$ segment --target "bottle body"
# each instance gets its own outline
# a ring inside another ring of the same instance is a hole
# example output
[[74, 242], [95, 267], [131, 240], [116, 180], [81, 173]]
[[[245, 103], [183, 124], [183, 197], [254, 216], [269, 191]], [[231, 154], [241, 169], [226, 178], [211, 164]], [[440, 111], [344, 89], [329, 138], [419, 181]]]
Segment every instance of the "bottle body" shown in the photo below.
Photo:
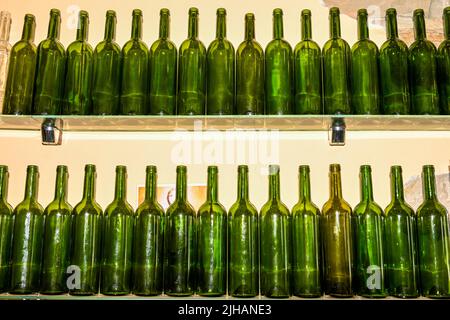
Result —
[[5, 93], [6, 83], [8, 74], [9, 60], [11, 52], [11, 46], [9, 42], [10, 31], [11, 25], [11, 16], [9, 12], [5, 11], [1, 11], [0, 14], [0, 114], [3, 114], [3, 105]]
[[440, 107], [441, 114], [450, 115], [450, 40], [444, 40], [439, 47], [437, 56], [438, 74], [439, 93]]
[[11, 252], [13, 238], [14, 218], [12, 207], [8, 203], [6, 198], [7, 192], [9, 175], [7, 166], [0, 166], [0, 293], [8, 292], [10, 287]]

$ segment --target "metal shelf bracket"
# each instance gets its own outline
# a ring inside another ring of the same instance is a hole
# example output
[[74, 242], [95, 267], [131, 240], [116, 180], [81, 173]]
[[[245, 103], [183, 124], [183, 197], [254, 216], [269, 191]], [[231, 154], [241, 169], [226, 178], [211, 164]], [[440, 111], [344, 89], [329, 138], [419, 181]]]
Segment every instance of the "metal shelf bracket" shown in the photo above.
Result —
[[62, 119], [56, 118], [45, 118], [42, 123], [41, 128], [42, 144], [45, 145], [61, 145], [62, 143], [63, 122]]
[[329, 144], [332, 146], [344, 146], [345, 144], [346, 132], [346, 126], [344, 118], [333, 118], [328, 132]]

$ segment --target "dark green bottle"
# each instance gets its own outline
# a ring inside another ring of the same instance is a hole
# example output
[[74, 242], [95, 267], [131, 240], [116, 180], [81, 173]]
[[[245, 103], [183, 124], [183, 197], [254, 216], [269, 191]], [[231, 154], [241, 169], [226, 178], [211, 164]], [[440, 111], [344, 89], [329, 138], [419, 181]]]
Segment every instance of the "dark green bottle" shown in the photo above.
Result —
[[379, 93], [379, 52], [376, 44], [369, 39], [369, 32], [367, 19], [368, 14], [366, 9], [359, 9], [357, 18], [358, 20], [358, 40], [353, 46], [351, 50], [351, 76], [352, 90], [351, 94], [352, 108], [355, 114], [379, 114], [379, 106], [380, 102]]
[[132, 24], [131, 39], [123, 45], [121, 56], [122, 61], [121, 82], [120, 111], [123, 115], [143, 115], [148, 113], [147, 106], [147, 89], [148, 49], [146, 45], [142, 40], [142, 30], [143, 18], [142, 11], [138, 9], [134, 9], [132, 13]]
[[337, 297], [353, 297], [352, 282], [352, 268], [353, 260], [351, 228], [351, 217], [352, 211], [350, 205], [342, 198], [341, 173], [340, 164], [331, 164], [329, 176], [330, 180], [330, 199], [324, 204], [321, 215], [321, 221], [320, 225], [323, 257], [323, 283], [325, 294]]
[[234, 48], [231, 42], [226, 39], [226, 10], [223, 8], [218, 8], [217, 14], [216, 39], [209, 45], [207, 52], [207, 114], [212, 115], [230, 115], [235, 114], [234, 102], [235, 80], [235, 55]]
[[8, 72], [6, 83], [3, 110], [3, 114], [17, 114], [15, 115], [31, 114], [33, 98], [33, 90], [35, 77], [37, 54], [37, 49], [34, 43], [35, 31], [36, 24], [34, 15], [30, 14], [26, 14], [24, 20], [23, 30], [21, 39], [11, 48]]
[[61, 108], [63, 96], [66, 58], [64, 46], [59, 42], [61, 18], [59, 9], [51, 9], [50, 14], [50, 19], [47, 39], [43, 40], [38, 46], [35, 87], [34, 87], [33, 110], [33, 114], [40, 114], [57, 115], [61, 113]]
[[44, 212], [45, 220], [45, 225], [43, 249], [43, 256], [40, 292], [44, 294], [59, 294], [69, 291], [66, 283], [67, 273], [67, 268], [70, 264], [71, 228], [71, 220], [72, 208], [67, 201], [68, 167], [60, 164], [57, 168], [55, 195], [54, 199], [46, 208]]
[[321, 286], [320, 257], [321, 252], [319, 240], [319, 227], [320, 211], [311, 200], [309, 166], [303, 165], [299, 167], [299, 200], [292, 210], [292, 250], [293, 254], [292, 261], [292, 286], [294, 295], [307, 298], [310, 297], [318, 297], [322, 295]]
[[71, 258], [71, 266], [73, 267], [75, 279], [70, 281], [71, 272], [68, 272], [69, 279], [67, 279], [70, 295], [90, 295], [97, 294], [99, 289], [99, 283], [101, 256], [102, 216], [102, 210], [95, 200], [95, 190], [96, 168], [94, 164], [87, 164], [85, 168], [84, 187], [82, 200], [75, 206], [72, 215], [72, 235]]
[[445, 39], [441, 43], [438, 49], [437, 61], [438, 65], [438, 79], [441, 114], [450, 115], [450, 7], [446, 7], [443, 11], [443, 15], [444, 35]]
[[361, 296], [372, 298], [381, 298], [386, 296], [385, 289], [385, 276], [384, 263], [383, 240], [383, 211], [379, 205], [374, 201], [372, 183], [371, 167], [368, 165], [362, 165], [360, 169], [361, 200], [355, 208], [352, 214], [352, 223], [354, 243], [354, 288], [356, 293]]
[[43, 240], [45, 220], [43, 212], [44, 210], [37, 200], [38, 196], [39, 171], [37, 166], [29, 165], [27, 168], [27, 174], [24, 200], [18, 204], [14, 211], [15, 219], [13, 235], [12, 260], [11, 271], [11, 282], [10, 293], [19, 294], [31, 294], [39, 291], [41, 270]]
[[81, 10], [79, 14], [78, 26], [76, 40], [69, 45], [67, 49], [67, 58], [63, 109], [63, 114], [74, 115], [87, 115], [91, 114], [92, 110], [91, 89], [92, 85], [93, 54], [93, 50], [91, 46], [88, 42], [89, 17], [88, 12]]
[[435, 179], [434, 166], [430, 165], [424, 165], [422, 173], [422, 178], [424, 202], [419, 207], [417, 211], [417, 223], [418, 245], [420, 269], [420, 279], [422, 295], [426, 297], [435, 298], [450, 298], [450, 246], [449, 223], [448, 214], [445, 208], [438, 200], [436, 193], [436, 183]]
[[179, 52], [178, 96], [178, 106], [177, 113], [180, 115], [201, 115], [205, 114], [206, 75], [206, 49], [202, 42], [198, 39], [198, 15], [199, 13], [197, 8], [189, 8], [189, 15], [188, 38], [181, 45]]
[[106, 208], [104, 218], [103, 243], [102, 259], [101, 282], [101, 293], [107, 295], [121, 295], [130, 294], [131, 288], [132, 252], [134, 227], [135, 223], [134, 210], [127, 201], [126, 194], [127, 171], [125, 166], [116, 166], [115, 196], [113, 202]]
[[247, 115], [264, 114], [265, 97], [264, 88], [265, 84], [264, 79], [264, 52], [261, 46], [255, 39], [255, 18], [253, 13], [247, 13], [245, 16], [245, 39], [239, 46], [236, 52], [236, 112], [240, 115]]
[[415, 9], [413, 15], [415, 42], [410, 46], [409, 53], [409, 74], [411, 89], [412, 113], [417, 115], [432, 114], [439, 114], [439, 101], [437, 81], [437, 61], [436, 63], [437, 51], [433, 43], [426, 38], [426, 32], [424, 14], [423, 9]]
[[99, 43], [95, 48], [93, 56], [92, 107], [94, 115], [111, 115], [118, 114], [119, 110], [120, 73], [120, 46], [115, 42], [116, 32], [116, 25], [117, 21], [115, 11], [108, 10], [106, 14], [105, 31], [104, 40]]
[[227, 258], [227, 234], [226, 230], [227, 224], [227, 214], [226, 210], [220, 203], [218, 199], [218, 168], [215, 166], [208, 166], [207, 201], [199, 208], [197, 216], [197, 238], [197, 253], [198, 277], [197, 286], [198, 288], [197, 293], [202, 296], [220, 296], [226, 294]]
[[281, 202], [280, 195], [280, 177], [279, 173], [280, 169], [278, 165], [269, 165], [269, 200], [262, 206], [260, 214], [260, 239], [261, 261], [261, 294], [267, 297], [278, 298], [286, 298], [290, 296], [291, 260], [291, 219], [289, 209]]
[[386, 285], [389, 295], [402, 298], [413, 298], [418, 297], [419, 293], [418, 280], [418, 272], [416, 244], [416, 227], [414, 210], [405, 202], [403, 189], [402, 168], [399, 166], [392, 166], [390, 171], [391, 189], [391, 201], [385, 210], [384, 217], [384, 242], [385, 256], [384, 260], [386, 268]]
[[351, 52], [349, 44], [345, 40], [341, 38], [340, 19], [340, 11], [336, 6], [329, 9], [330, 34], [330, 38], [325, 44], [322, 51], [323, 63], [323, 101], [325, 114], [334, 114], [338, 113], [345, 114], [351, 114], [351, 100], [350, 96], [351, 88], [350, 82], [351, 66]]
[[237, 201], [231, 206], [228, 216], [228, 259], [229, 263], [228, 276], [228, 294], [235, 297], [253, 297], [259, 294], [259, 245], [258, 212], [254, 205], [250, 202], [248, 192], [248, 166], [241, 164], [238, 168], [238, 180]]
[[295, 114], [321, 114], [323, 110], [321, 97], [322, 93], [322, 89], [321, 50], [317, 43], [312, 40], [311, 15], [311, 11], [306, 9], [301, 12], [301, 30], [302, 38], [295, 48], [294, 55], [295, 103]]
[[410, 97], [408, 73], [408, 48], [404, 41], [399, 39], [398, 35], [396, 11], [393, 7], [386, 10], [386, 30], [387, 40], [382, 45], [380, 49], [379, 63], [380, 67], [381, 97], [381, 106], [383, 114], [389, 115], [394, 114], [401, 114], [405, 115], [410, 113]]
[[11, 206], [7, 201], [8, 182], [9, 176], [8, 167], [0, 164], [0, 293], [9, 291], [10, 287], [11, 252], [13, 236], [14, 220], [13, 210]]
[[169, 38], [170, 32], [170, 13], [168, 9], [162, 8], [160, 12], [159, 39], [152, 44], [149, 53], [149, 92], [150, 114], [161, 115], [174, 115], [176, 110], [177, 57], [177, 50], [175, 44]]
[[195, 289], [196, 259], [196, 221], [195, 212], [192, 206], [187, 199], [187, 168], [184, 166], [177, 166], [176, 199], [167, 209], [164, 239], [165, 242], [164, 247], [164, 290], [167, 295], [174, 296], [189, 296], [193, 294]]
[[293, 56], [292, 49], [289, 43], [283, 39], [283, 11], [278, 8], [273, 10], [273, 40], [267, 46], [265, 52], [265, 82], [266, 104], [266, 114], [276, 114], [280, 115], [292, 113], [293, 75]]
[[158, 295], [162, 293], [163, 289], [163, 252], [164, 210], [158, 202], [156, 198], [157, 192], [157, 170], [156, 166], [147, 166], [146, 173], [145, 199], [136, 212], [136, 223], [133, 241], [134, 242], [133, 249], [133, 293], [137, 295]]

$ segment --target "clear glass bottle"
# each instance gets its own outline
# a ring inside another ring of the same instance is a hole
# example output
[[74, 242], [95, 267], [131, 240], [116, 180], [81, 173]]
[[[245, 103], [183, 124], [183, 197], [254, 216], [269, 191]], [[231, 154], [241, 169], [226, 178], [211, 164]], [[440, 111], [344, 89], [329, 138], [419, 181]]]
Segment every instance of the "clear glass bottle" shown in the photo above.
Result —
[[0, 14], [0, 114], [3, 113], [3, 105], [6, 86], [7, 74], [8, 74], [9, 60], [11, 49], [11, 45], [9, 42], [11, 23], [11, 16], [9, 12], [5, 11], [1, 11]]

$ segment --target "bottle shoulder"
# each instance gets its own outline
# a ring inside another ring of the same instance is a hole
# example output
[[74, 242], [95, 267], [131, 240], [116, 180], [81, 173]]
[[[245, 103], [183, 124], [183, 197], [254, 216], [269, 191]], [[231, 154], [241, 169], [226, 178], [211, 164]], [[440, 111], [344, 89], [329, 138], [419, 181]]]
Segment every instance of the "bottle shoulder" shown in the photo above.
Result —
[[363, 39], [365, 40], [360, 40], [355, 43], [351, 48], [352, 56], [354, 55], [363, 54], [378, 55], [379, 51], [377, 46], [372, 40], [368, 39]]
[[167, 216], [176, 215], [188, 215], [195, 216], [195, 211], [191, 204], [186, 200], [187, 201], [180, 201], [176, 200], [168, 207], [167, 212], [166, 211]]
[[125, 55], [129, 54], [132, 52], [145, 52], [145, 54], [146, 56], [148, 52], [148, 48], [146, 44], [142, 40], [134, 39], [129, 39], [124, 45], [122, 49], [122, 54]]
[[197, 215], [198, 217], [211, 215], [214, 214], [218, 214], [224, 216], [226, 216], [226, 210], [224, 206], [221, 203], [217, 202], [212, 203], [210, 202], [204, 202], [200, 207]]
[[152, 216], [150, 215], [164, 216], [164, 210], [162, 206], [156, 201], [143, 201], [138, 207], [136, 211], [136, 216], [140, 217], [141, 216], [147, 216], [145, 215]]
[[65, 56], [65, 49], [61, 42], [57, 39], [46, 39], [42, 41], [41, 41], [38, 46], [38, 52], [40, 55], [46, 52], [52, 51], [53, 52], [58, 52], [60, 56]]
[[249, 201], [242, 200], [238, 200], [231, 206], [229, 210], [229, 214], [234, 217], [234, 216], [249, 215], [253, 215], [257, 217], [258, 215], [258, 211], [254, 205]]
[[266, 49], [266, 56], [271, 54], [272, 52], [283, 51], [288, 51], [291, 55], [292, 53], [292, 48], [290, 44], [288, 42], [283, 39], [273, 39], [267, 44]]
[[43, 215], [44, 209], [41, 204], [34, 200], [26, 199], [24, 200], [18, 204], [14, 210], [14, 214], [16, 215], [20, 214], [29, 213], [37, 215]]
[[351, 215], [350, 214], [352, 213], [352, 209], [350, 205], [344, 200], [343, 199], [331, 198], [324, 205], [321, 213], [322, 215], [337, 214], [342, 213]]
[[131, 205], [125, 200], [114, 200], [106, 207], [105, 212], [105, 216], [108, 217], [119, 216], [123, 215], [128, 216], [126, 215], [134, 216], [134, 211]]
[[252, 57], [263, 59], [264, 57], [264, 51], [263, 49], [258, 42], [257, 42], [253, 40], [251, 41], [245, 41], [241, 43], [238, 47], [236, 51], [236, 57], [237, 59], [241, 57], [248, 56], [254, 56]]
[[290, 212], [286, 205], [281, 201], [268, 200], [262, 207], [260, 211], [261, 218], [262, 217], [268, 215], [276, 215], [280, 214], [284, 216], [290, 216]]
[[4, 201], [0, 201], [0, 215], [12, 215], [14, 210], [10, 204], [8, 202]]
[[352, 212], [353, 216], [373, 215], [377, 215], [381, 216], [383, 214], [383, 210], [382, 209], [376, 202], [372, 201], [361, 201], [361, 202], [357, 204]]
[[335, 49], [341, 50], [350, 51], [350, 47], [348, 43], [348, 42], [341, 38], [332, 38], [325, 42], [322, 52], [325, 54], [331, 50], [337, 50]]
[[102, 209], [99, 204], [94, 201], [90, 201], [82, 200], [74, 207], [73, 212], [74, 215], [97, 215], [101, 216], [103, 213]]
[[94, 54], [98, 55], [99, 54], [104, 54], [108, 52], [113, 52], [118, 55], [120, 54], [121, 50], [119, 45], [114, 41], [108, 41], [104, 40], [97, 44], [97, 45], [94, 50]]
[[309, 201], [298, 201], [293, 207], [291, 211], [293, 216], [306, 215], [319, 215], [320, 211], [318, 207], [313, 203]]
[[321, 53], [321, 49], [320, 47], [315, 41], [311, 40], [302, 40], [304, 41], [300, 41], [295, 47], [294, 51], [296, 55], [305, 52], [314, 52], [319, 54]]
[[153, 42], [149, 49], [151, 53], [153, 53], [160, 50], [177, 52], [177, 48], [176, 46], [171, 40], [167, 39], [157, 39], [157, 40]]
[[436, 48], [434, 44], [430, 41], [425, 39], [421, 40], [417, 40], [412, 43], [409, 49], [410, 56], [411, 55], [417, 55], [429, 53], [430, 54], [436, 54], [437, 49]]
[[434, 215], [443, 216], [447, 216], [447, 211], [446, 209], [439, 201], [435, 200], [426, 200], [418, 207], [417, 211], [417, 215], [418, 217], [429, 216], [436, 216]]
[[438, 53], [440, 54], [444, 54], [449, 55], [450, 53], [450, 40], [445, 40], [441, 42], [438, 48]]
[[201, 52], [201, 53], [206, 54], [206, 48], [204, 44], [198, 39], [193, 39], [187, 38], [189, 39], [184, 40], [181, 45], [179, 50], [181, 55], [182, 53], [186, 52], [184, 51], [197, 50]]
[[393, 201], [385, 208], [384, 213], [385, 217], [394, 216], [409, 216], [413, 217], [415, 213], [413, 209], [405, 202], [397, 201]]
[[77, 55], [82, 53], [80, 52], [86, 53], [84, 54], [92, 55], [93, 53], [93, 49], [91, 45], [87, 42], [85, 41], [81, 41], [77, 40], [73, 42], [67, 47], [67, 55], [70, 56], [74, 54]]
[[208, 47], [207, 52], [207, 54], [210, 54], [216, 51], [225, 51], [229, 53], [234, 55], [234, 47], [231, 42], [226, 39], [216, 39], [212, 41]]
[[27, 41], [22, 40], [14, 44], [11, 49], [11, 55], [36, 55], [37, 53], [37, 47], [34, 43]]
[[407, 53], [408, 51], [408, 47], [405, 42], [399, 39], [388, 39], [381, 45], [380, 50], [380, 54], [398, 52]]

